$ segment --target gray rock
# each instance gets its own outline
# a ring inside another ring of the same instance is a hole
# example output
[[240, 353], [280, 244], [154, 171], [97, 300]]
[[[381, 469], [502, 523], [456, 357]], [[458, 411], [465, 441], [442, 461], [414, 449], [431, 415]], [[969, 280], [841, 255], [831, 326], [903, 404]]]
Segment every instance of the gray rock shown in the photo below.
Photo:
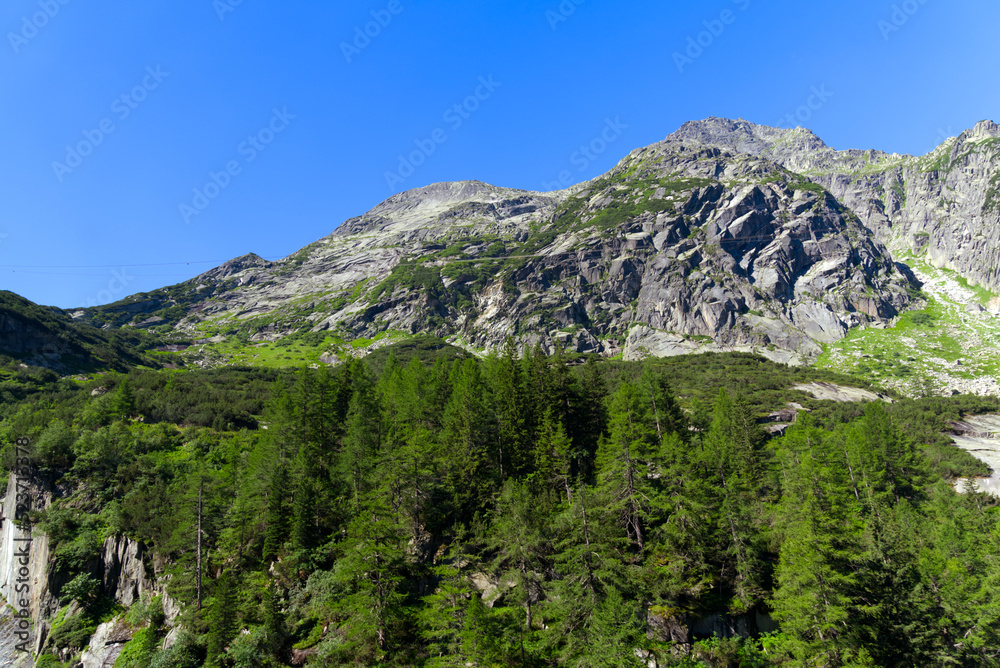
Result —
[[[511, 335], [521, 344], [629, 356], [681, 354], [695, 350], [747, 350], [794, 362], [807, 361], [857, 326], [884, 327], [909, 306], [917, 288], [914, 277], [898, 268], [886, 245], [896, 237], [875, 229], [877, 207], [853, 211], [818, 185], [841, 192], [860, 206], [855, 192], [863, 188], [841, 174], [907, 164], [908, 157], [866, 152], [835, 152], [808, 131], [767, 128], [740, 121], [712, 119], [688, 124], [662, 142], [636, 150], [600, 179], [561, 191], [542, 193], [501, 188], [474, 181], [436, 184], [396, 195], [286, 259], [269, 263], [252, 254], [232, 261], [170, 291], [155, 291], [144, 298], [151, 317], [176, 300], [186, 305], [186, 316], [173, 324], [185, 337], [214, 328], [217, 336], [198, 340], [199, 346], [219, 342], [237, 322], [254, 340], [273, 341], [297, 331], [332, 332], [347, 340], [388, 332], [433, 333], [478, 351], [496, 349]], [[131, 297], [102, 311], [130, 318], [144, 307]], [[346, 358], [347, 350], [328, 351], [321, 358], [328, 364]], [[794, 172], [818, 169], [816, 184]], [[196, 346], [183, 354], [209, 365]]]
[[145, 546], [134, 540], [118, 535], [107, 537], [102, 547], [102, 578], [104, 591], [122, 605], [128, 607], [143, 596], [152, 597], [154, 593], [153, 581], [144, 562], [146, 554]]
[[132, 638], [133, 630], [127, 625], [122, 617], [117, 617], [111, 621], [100, 624], [91, 639], [87, 648], [83, 653], [81, 657], [82, 668], [105, 668], [109, 666], [113, 666], [124, 648], [125, 644]]

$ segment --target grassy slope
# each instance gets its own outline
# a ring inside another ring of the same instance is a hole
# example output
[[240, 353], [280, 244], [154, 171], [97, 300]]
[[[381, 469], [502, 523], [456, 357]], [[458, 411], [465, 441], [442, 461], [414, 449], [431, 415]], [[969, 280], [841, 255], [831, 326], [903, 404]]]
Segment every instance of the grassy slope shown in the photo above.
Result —
[[967, 311], [967, 305], [985, 305], [996, 295], [978, 286], [970, 286], [966, 280], [954, 272], [929, 265], [923, 258], [903, 257], [924, 284], [927, 303], [923, 309], [904, 313], [892, 329], [855, 329], [842, 341], [829, 346], [817, 362], [817, 367], [854, 375], [913, 396], [926, 396], [951, 392], [993, 394], [1000, 392], [994, 377], [1000, 368], [1000, 322], [989, 312], [976, 313]]

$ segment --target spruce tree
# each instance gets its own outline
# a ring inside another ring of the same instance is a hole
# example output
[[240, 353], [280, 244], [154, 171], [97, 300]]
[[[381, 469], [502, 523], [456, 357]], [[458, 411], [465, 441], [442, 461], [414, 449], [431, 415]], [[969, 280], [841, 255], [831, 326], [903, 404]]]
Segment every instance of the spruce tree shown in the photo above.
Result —
[[645, 459], [652, 453], [655, 440], [655, 432], [649, 428], [644, 402], [636, 386], [624, 381], [612, 398], [609, 410], [609, 434], [601, 439], [597, 458], [598, 478], [598, 487], [603, 494], [606, 511], [613, 515], [625, 534], [625, 543], [622, 547], [641, 553], [644, 549], [652, 495]]
[[208, 616], [209, 629], [207, 643], [207, 649], [208, 655], [206, 665], [213, 667], [223, 666], [225, 650], [236, 635], [238, 628], [238, 618], [235, 604], [237, 597], [237, 586], [231, 573], [225, 572], [216, 583], [212, 604]]
[[289, 500], [289, 475], [283, 462], [276, 462], [268, 495], [267, 515], [263, 551], [263, 558], [266, 562], [278, 557], [288, 539], [291, 512]]
[[376, 493], [364, 499], [347, 530], [341, 556], [336, 565], [335, 580], [345, 592], [334, 601], [334, 609], [341, 620], [341, 632], [346, 641], [344, 648], [354, 659], [372, 663], [383, 661], [397, 646], [404, 617], [403, 603], [405, 595], [402, 589], [404, 560], [402, 542], [404, 534], [397, 522], [393, 511], [382, 499], [382, 494]]

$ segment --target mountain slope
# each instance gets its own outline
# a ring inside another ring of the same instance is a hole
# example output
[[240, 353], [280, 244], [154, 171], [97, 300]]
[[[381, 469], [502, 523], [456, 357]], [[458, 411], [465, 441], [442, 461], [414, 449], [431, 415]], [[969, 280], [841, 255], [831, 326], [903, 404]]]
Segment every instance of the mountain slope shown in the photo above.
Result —
[[73, 321], [62, 309], [40, 306], [11, 292], [0, 291], [0, 354], [31, 365], [50, 368], [60, 372], [89, 371], [104, 369], [124, 370], [137, 365], [159, 367], [158, 363], [142, 352], [153, 344], [152, 338], [141, 332], [104, 331]]
[[822, 344], [841, 339], [850, 328], [862, 325], [883, 326], [910, 302], [915, 287], [855, 215], [821, 187], [767, 159], [733, 151], [666, 142], [633, 152], [602, 178], [560, 192], [540, 193], [499, 188], [476, 182], [438, 184], [396, 195], [327, 237], [274, 264], [248, 255], [180, 285], [83, 312], [84, 317], [120, 325], [129, 321], [172, 331], [210, 346], [238, 340], [247, 346], [295, 335], [327, 347], [327, 361], [353, 351], [348, 342], [429, 332], [476, 350], [496, 348], [509, 336], [526, 345], [562, 345], [573, 351], [634, 358], [713, 349], [756, 351], [782, 361], [803, 361], [820, 353]]

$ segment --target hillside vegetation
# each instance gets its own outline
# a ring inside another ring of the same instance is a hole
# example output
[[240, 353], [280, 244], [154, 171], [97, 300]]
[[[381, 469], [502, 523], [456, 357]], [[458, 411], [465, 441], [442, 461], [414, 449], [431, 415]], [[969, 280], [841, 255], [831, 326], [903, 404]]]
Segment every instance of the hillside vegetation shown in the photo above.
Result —
[[[862, 405], [821, 402], [789, 387], [810, 380], [851, 382], [833, 374], [781, 366], [747, 354], [710, 355], [637, 363], [516, 353], [512, 345], [485, 360], [463, 357], [444, 346], [403, 349], [411, 361], [402, 364], [388, 348], [376, 367], [356, 360], [332, 369], [285, 371], [243, 369], [179, 372], [136, 371], [85, 383], [57, 380], [4, 407], [0, 431], [6, 441], [29, 435], [37, 474], [63, 491], [34, 521], [49, 537], [62, 605], [38, 665], [54, 666], [80, 652], [99, 623], [123, 614], [133, 633], [116, 665], [161, 667], [318, 665], [445, 666], [667, 666], [996, 666], [1000, 610], [996, 607], [998, 511], [989, 496], [955, 494], [945, 479], [984, 473], [980, 465], [941, 436], [946, 420], [998, 408], [997, 401], [963, 397]], [[122, 609], [106, 598], [91, 569], [105, 536], [119, 534], [149, 544], [165, 594]], [[771, 439], [758, 422], [791, 400], [803, 406], [797, 424]], [[164, 616], [165, 596], [183, 606], [175, 619]], [[160, 649], [169, 629], [180, 627], [169, 649]]]

